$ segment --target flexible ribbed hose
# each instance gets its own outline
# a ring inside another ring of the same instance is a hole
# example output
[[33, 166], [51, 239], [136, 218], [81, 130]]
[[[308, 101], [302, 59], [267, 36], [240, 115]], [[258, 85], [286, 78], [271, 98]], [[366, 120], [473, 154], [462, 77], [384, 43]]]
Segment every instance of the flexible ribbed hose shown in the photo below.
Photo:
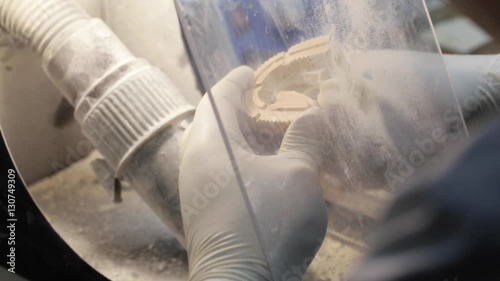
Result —
[[[116, 173], [120, 174], [129, 159], [141, 146], [165, 127], [195, 110], [163, 73], [146, 62], [133, 56], [127, 48], [101, 20], [93, 18], [70, 0], [0, 0], [0, 26], [17, 39], [28, 44], [40, 54], [45, 72], [54, 84], [71, 104], [75, 106], [75, 117], [82, 127], [83, 132], [102, 154]], [[104, 123], [109, 126], [102, 129]]]
[[72, 34], [72, 32], [89, 21], [90, 17], [71, 1], [63, 0], [0, 0], [0, 25], [15, 38], [24, 43], [28, 44], [40, 54], [43, 54], [48, 45], [56, 39], [62, 39]]
[[[106, 183], [109, 174], [114, 179], [124, 177], [133, 158], [148, 142], [167, 143], [173, 148], [179, 137], [172, 140], [166, 139], [162, 132], [194, 113], [194, 107], [186, 101], [180, 92], [160, 70], [143, 60], [136, 58], [102, 20], [91, 17], [69, 0], [0, 0], [0, 26], [17, 39], [28, 44], [40, 54], [45, 72], [50, 79], [71, 104], [75, 106], [75, 118], [81, 124], [82, 132], [92, 143], [106, 160], [95, 166], [97, 175], [102, 175], [101, 181]], [[177, 186], [162, 184], [164, 190], [159, 190], [156, 184], [146, 181], [146, 186], [136, 182], [136, 187], [141, 195], [162, 219], [182, 244], [184, 241]], [[178, 170], [178, 161], [172, 161], [155, 168], [159, 171], [165, 169], [174, 171], [172, 175]], [[150, 159], [144, 159], [144, 166], [157, 165]], [[171, 206], [164, 206], [165, 202], [173, 202]], [[172, 157], [176, 157], [176, 151], [172, 150]], [[165, 181], [177, 180], [176, 176]], [[177, 135], [183, 132], [175, 131]]]

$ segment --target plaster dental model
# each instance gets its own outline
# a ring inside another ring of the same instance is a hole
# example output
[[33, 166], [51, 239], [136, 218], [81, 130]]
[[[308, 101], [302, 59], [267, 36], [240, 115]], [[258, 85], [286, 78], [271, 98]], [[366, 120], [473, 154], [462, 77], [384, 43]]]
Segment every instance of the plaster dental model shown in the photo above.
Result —
[[255, 88], [245, 96], [246, 100], [244, 109], [246, 114], [250, 119], [251, 128], [257, 132], [267, 131], [271, 130], [274, 138], [273, 148], [279, 147], [282, 138], [291, 122], [300, 116], [306, 110], [317, 104], [317, 100], [322, 84], [332, 76], [332, 63], [333, 55], [329, 36], [322, 36], [304, 42], [294, 46], [287, 52], [280, 53], [271, 58], [255, 71]]

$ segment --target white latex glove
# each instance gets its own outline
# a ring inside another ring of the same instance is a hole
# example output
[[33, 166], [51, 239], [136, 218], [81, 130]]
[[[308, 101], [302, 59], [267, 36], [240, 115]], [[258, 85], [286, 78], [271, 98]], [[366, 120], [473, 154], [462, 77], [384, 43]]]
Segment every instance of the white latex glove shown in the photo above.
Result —
[[[327, 165], [327, 169], [343, 187], [354, 189], [389, 185], [393, 189], [401, 188], [412, 176], [418, 176], [418, 168], [422, 167], [429, 168], [443, 156], [442, 152], [450, 148], [459, 140], [466, 139], [461, 112], [465, 118], [470, 131], [481, 131], [477, 124], [472, 122], [474, 116], [485, 116], [492, 112], [498, 112], [497, 105], [500, 101], [500, 56], [445, 56], [446, 69], [440, 54], [389, 50], [380, 50], [350, 54], [345, 65], [338, 65], [337, 76], [323, 84], [318, 100], [319, 105], [328, 112], [336, 133], [330, 149], [333, 163]], [[462, 112], [458, 110], [457, 103], [450, 84], [450, 75], [454, 86]]]
[[[278, 156], [258, 156], [253, 153], [246, 141], [253, 136], [241, 125], [239, 111], [243, 93], [252, 88], [254, 72], [247, 67], [240, 67], [223, 78], [212, 90], [214, 100], [228, 138], [239, 173], [235, 174], [208, 94], [202, 99], [190, 128], [186, 133], [181, 149], [180, 185], [180, 196], [190, 269], [190, 280], [300, 280], [323, 241], [327, 224], [326, 210], [320, 185], [320, 169], [322, 165], [323, 123], [325, 119], [322, 111], [316, 108], [308, 111], [289, 127]], [[255, 227], [242, 195], [238, 179], [239, 177], [247, 192], [257, 220], [258, 231]]]
[[[400, 103], [402, 96], [409, 104], [408, 108], [428, 107], [443, 115], [450, 115], [446, 112], [455, 107], [456, 101], [450, 88], [450, 79], [464, 117], [467, 121], [474, 116], [500, 112], [500, 55], [442, 55], [435, 53], [428, 53], [408, 51], [378, 50], [360, 54], [354, 57], [349, 63], [348, 73], [353, 77], [364, 81], [368, 92], [376, 92], [377, 98], [385, 98], [388, 103]], [[425, 106], [419, 105], [419, 101], [428, 102]], [[412, 96], [416, 96], [417, 100], [413, 100]]]
[[499, 112], [500, 94], [500, 55], [444, 55], [443, 57], [462, 108], [465, 112], [466, 118], [475, 110], [478, 110], [478, 107], [492, 110]]

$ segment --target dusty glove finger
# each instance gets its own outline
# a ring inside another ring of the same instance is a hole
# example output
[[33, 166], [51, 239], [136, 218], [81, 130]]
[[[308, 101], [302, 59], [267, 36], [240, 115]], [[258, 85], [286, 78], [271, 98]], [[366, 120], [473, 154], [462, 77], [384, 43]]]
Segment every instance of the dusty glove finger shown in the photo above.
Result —
[[300, 117], [291, 124], [286, 133], [280, 149], [279, 154], [291, 158], [300, 159], [312, 164], [319, 169], [322, 165], [325, 153], [325, 144], [328, 140], [329, 133], [331, 130], [328, 126], [327, 117], [324, 111], [316, 107], [308, 110]]
[[500, 55], [445, 55], [444, 59], [460, 105], [466, 119], [476, 111], [488, 111], [492, 110], [498, 112], [500, 101]]
[[182, 137], [181, 141], [179, 145], [179, 163], [182, 163], [182, 160], [184, 156], [184, 154], [187, 148], [188, 141], [190, 138], [191, 131], [193, 126], [192, 122], [186, 129], [183, 134]]
[[[243, 95], [246, 91], [250, 90], [253, 85], [254, 74], [253, 69], [243, 66], [236, 69], [231, 72], [212, 88], [210, 92], [205, 95], [199, 105], [195, 116], [192, 130], [197, 132], [196, 139], [205, 140], [213, 145], [222, 145], [220, 122], [232, 145], [237, 147], [249, 150], [248, 145], [245, 139], [239, 123], [239, 112], [241, 109], [241, 104]], [[216, 118], [217, 114], [220, 119]]]
[[347, 103], [351, 104], [352, 102], [349, 97], [348, 91], [349, 91], [347, 82], [343, 81], [339, 79], [331, 79], [326, 81], [321, 85], [320, 92], [317, 99], [319, 105], [322, 109], [327, 110], [331, 107], [337, 105], [344, 105]]
[[[214, 98], [217, 103], [224, 101], [229, 103], [234, 107], [238, 107], [241, 103], [242, 98], [241, 94], [249, 90], [253, 87], [254, 79], [254, 71], [250, 67], [246, 66], [240, 66], [229, 73], [214, 86], [211, 90], [215, 93]], [[240, 95], [236, 95], [232, 93], [240, 93]]]
[[[232, 71], [223, 78], [213, 87], [209, 93], [207, 93], [200, 103], [197, 111], [213, 113], [212, 112], [216, 109], [221, 118], [224, 122], [225, 125], [233, 127], [238, 127], [237, 118], [237, 113], [241, 106], [243, 94], [248, 91], [253, 87], [254, 73], [252, 69], [245, 66], [241, 66]], [[215, 103], [215, 109], [213, 102]], [[212, 101], [210, 95], [211, 93]]]

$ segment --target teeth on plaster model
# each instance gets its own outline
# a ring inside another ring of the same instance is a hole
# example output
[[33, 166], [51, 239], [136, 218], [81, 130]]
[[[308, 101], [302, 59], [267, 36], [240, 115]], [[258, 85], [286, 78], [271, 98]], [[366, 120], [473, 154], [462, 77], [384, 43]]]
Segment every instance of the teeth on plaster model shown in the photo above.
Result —
[[271, 58], [256, 70], [256, 83], [253, 91], [246, 96], [246, 106], [245, 110], [252, 123], [251, 127], [260, 131], [268, 129], [277, 134], [281, 134], [280, 142], [289, 125], [306, 110], [317, 104], [316, 99], [322, 83], [331, 77], [332, 54], [329, 36], [322, 36], [301, 43], [294, 46], [287, 52], [280, 53]]

